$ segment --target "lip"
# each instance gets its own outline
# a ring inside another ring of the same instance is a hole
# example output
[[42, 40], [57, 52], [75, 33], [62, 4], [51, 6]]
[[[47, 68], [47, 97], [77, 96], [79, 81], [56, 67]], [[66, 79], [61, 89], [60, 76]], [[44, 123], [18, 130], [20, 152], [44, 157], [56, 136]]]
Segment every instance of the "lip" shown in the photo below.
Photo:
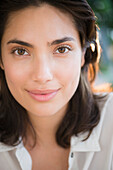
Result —
[[48, 101], [54, 98], [60, 89], [50, 90], [51, 89], [47, 90], [32, 90], [28, 91], [27, 89], [28, 94], [34, 99], [41, 102]]

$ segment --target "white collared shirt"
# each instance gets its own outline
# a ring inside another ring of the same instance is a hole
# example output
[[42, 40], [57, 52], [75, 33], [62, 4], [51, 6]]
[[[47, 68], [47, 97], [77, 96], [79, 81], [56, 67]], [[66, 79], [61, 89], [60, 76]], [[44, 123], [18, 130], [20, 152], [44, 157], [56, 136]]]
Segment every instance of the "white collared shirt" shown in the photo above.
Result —
[[[90, 136], [87, 140], [83, 142], [82, 140], [87, 136], [87, 133], [80, 133], [78, 137], [74, 136], [71, 137], [71, 141], [70, 152], [68, 160], [69, 166], [68, 170], [113, 170], [113, 93], [110, 93], [109, 96], [105, 102], [104, 101], [99, 103], [101, 110], [101, 119], [99, 123], [93, 130]], [[28, 152], [22, 143], [14, 147], [10, 147], [1, 143], [0, 146], [0, 170], [31, 170], [32, 168], [32, 160], [29, 153]]]

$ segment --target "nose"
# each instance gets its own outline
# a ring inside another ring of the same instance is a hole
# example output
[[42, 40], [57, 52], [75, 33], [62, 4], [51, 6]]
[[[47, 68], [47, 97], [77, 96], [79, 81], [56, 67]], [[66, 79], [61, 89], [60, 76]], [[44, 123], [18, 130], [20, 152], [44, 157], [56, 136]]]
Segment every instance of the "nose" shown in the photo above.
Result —
[[52, 80], [53, 79], [53, 75], [51, 66], [51, 62], [46, 58], [48, 57], [41, 56], [40, 58], [36, 59], [33, 61], [33, 65], [32, 68], [33, 66], [32, 71], [33, 69], [32, 74], [33, 81], [35, 81], [41, 84], [43, 83], [43, 84], [47, 82]]

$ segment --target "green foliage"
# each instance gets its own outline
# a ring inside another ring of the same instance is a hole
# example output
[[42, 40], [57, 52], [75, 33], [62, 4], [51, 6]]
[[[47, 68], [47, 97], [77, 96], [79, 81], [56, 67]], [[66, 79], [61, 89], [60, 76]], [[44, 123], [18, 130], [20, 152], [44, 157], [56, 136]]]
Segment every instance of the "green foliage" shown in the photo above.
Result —
[[89, 5], [90, 4], [94, 11], [96, 16], [97, 16], [98, 20], [98, 23], [101, 27], [101, 25], [105, 25], [105, 26], [113, 28], [113, 1], [111, 0], [88, 0]]

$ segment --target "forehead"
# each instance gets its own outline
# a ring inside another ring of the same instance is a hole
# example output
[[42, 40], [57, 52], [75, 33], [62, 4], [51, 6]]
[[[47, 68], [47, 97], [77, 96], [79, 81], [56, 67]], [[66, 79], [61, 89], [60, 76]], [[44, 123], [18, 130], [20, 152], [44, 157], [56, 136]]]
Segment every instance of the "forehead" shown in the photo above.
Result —
[[10, 36], [15, 36], [15, 38], [25, 38], [27, 41], [28, 37], [29, 39], [32, 37], [39, 38], [42, 36], [47, 38], [51, 38], [52, 37], [53, 39], [57, 37], [57, 38], [61, 38], [61, 33], [62, 34], [64, 34], [62, 36], [75, 36], [73, 35], [77, 36], [78, 32], [76, 28], [75, 24], [71, 15], [70, 14], [61, 12], [60, 10], [52, 6], [44, 4], [40, 7], [31, 7], [15, 12], [12, 13], [9, 18], [7, 26], [5, 30], [5, 34], [7, 34], [7, 39], [10, 38], [12, 37]]

